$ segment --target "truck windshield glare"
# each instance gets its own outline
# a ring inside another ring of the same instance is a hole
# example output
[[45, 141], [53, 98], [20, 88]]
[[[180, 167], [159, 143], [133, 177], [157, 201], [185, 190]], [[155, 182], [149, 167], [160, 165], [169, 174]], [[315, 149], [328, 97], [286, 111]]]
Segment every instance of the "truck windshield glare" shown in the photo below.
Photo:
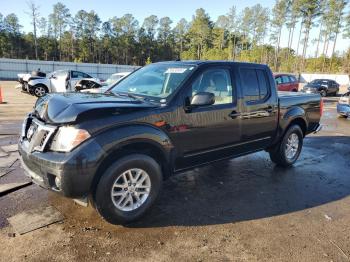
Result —
[[140, 69], [126, 78], [122, 81], [118, 83], [110, 90], [112, 93], [125, 92], [143, 96], [147, 96], [161, 99], [165, 98], [171, 95], [180, 85], [185, 79], [193, 70], [194, 66], [183, 65], [175, 64], [153, 64]]

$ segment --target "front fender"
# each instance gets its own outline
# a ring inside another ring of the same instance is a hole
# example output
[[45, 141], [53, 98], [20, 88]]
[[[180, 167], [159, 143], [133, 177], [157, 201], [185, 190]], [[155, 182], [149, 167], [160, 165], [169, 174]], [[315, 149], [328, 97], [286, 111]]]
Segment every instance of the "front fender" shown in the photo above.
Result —
[[27, 83], [32, 86], [39, 85], [39, 84], [44, 85], [48, 88], [48, 81], [45, 79], [34, 79], [36, 80], [31, 80]]
[[96, 135], [96, 140], [107, 155], [115, 151], [133, 143], [145, 143], [158, 148], [163, 153], [166, 160], [170, 163], [171, 159], [171, 154], [174, 147], [170, 139], [166, 133], [162, 130], [156, 127], [147, 124], [141, 123], [135, 123], [122, 126], [117, 126], [102, 132]]

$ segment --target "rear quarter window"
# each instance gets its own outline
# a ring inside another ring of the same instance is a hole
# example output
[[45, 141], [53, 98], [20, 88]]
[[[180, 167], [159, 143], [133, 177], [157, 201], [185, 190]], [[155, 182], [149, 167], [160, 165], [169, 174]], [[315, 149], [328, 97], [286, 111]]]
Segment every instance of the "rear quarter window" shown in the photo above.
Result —
[[246, 100], [247, 101], [258, 101], [260, 98], [259, 86], [256, 72], [254, 69], [242, 68], [240, 71], [240, 73], [242, 84], [243, 93]]
[[243, 93], [245, 98], [246, 102], [259, 103], [259, 102], [264, 100], [269, 96], [270, 88], [268, 78], [265, 71], [260, 69], [241, 68], [240, 71], [240, 77], [241, 77]]
[[293, 76], [289, 76], [290, 82], [297, 82], [297, 79]]
[[285, 83], [289, 83], [290, 81], [288, 76], [284, 75], [282, 77], [282, 82]]
[[260, 95], [260, 100], [265, 99], [269, 92], [268, 84], [268, 79], [267, 79], [265, 71], [261, 70], [256, 70], [259, 85]]

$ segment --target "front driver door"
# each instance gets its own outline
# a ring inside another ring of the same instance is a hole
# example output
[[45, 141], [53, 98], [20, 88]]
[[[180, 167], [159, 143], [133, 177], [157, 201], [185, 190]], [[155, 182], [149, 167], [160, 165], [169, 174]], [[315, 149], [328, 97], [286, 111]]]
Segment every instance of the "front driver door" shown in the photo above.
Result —
[[215, 94], [215, 102], [213, 105], [196, 107], [187, 110], [183, 108], [179, 108], [180, 129], [174, 129], [171, 135], [181, 156], [177, 161], [176, 168], [181, 169], [203, 163], [204, 162], [209, 162], [232, 155], [235, 145], [240, 142], [241, 136], [240, 130], [239, 109], [237, 105], [237, 95], [235, 82], [233, 81], [233, 75], [230, 67], [218, 67], [217, 66], [207, 68], [197, 73], [197, 75], [187, 91], [187, 103], [197, 92], [210, 92]]

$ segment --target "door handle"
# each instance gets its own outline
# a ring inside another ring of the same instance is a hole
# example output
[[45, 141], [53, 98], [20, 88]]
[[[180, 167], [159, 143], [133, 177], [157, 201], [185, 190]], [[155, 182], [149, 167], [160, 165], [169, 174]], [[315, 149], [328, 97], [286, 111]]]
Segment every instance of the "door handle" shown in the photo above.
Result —
[[229, 114], [229, 118], [230, 117], [233, 119], [237, 118], [237, 117], [241, 116], [241, 113], [235, 112], [237, 111], [233, 111]]

